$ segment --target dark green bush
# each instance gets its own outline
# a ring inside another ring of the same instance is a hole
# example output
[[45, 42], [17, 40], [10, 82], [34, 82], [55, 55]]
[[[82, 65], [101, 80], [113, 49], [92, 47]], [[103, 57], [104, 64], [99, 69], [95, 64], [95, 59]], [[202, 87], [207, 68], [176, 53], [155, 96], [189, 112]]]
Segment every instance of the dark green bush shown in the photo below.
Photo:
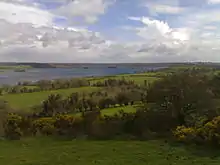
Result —
[[32, 130], [34, 135], [40, 134], [43, 135], [51, 135], [56, 133], [56, 130], [55, 125], [54, 127], [55, 122], [54, 118], [50, 117], [46, 117], [48, 118], [40, 118], [34, 121], [33, 122], [33, 126]]
[[73, 136], [75, 137], [82, 134], [84, 131], [83, 119], [81, 117], [77, 117], [70, 115], [57, 115], [55, 118], [55, 126], [57, 130], [58, 135]]
[[4, 129], [5, 137], [12, 140], [19, 140], [23, 134], [21, 129], [22, 117], [16, 114], [8, 114], [7, 118], [4, 124]]
[[111, 139], [123, 134], [123, 123], [120, 116], [116, 115], [114, 116], [106, 116], [97, 118], [92, 124], [91, 131], [89, 135], [94, 138], [99, 139]]
[[[209, 78], [201, 73], [193, 70], [187, 70], [189, 71], [180, 72], [172, 74], [150, 85], [150, 86], [147, 90], [147, 94], [145, 100], [147, 107], [150, 104], [159, 111], [164, 111], [169, 115], [173, 117], [178, 121], [179, 125], [192, 126], [196, 124], [197, 117], [201, 117], [213, 118], [216, 114], [216, 110], [214, 106], [213, 98], [214, 96], [209, 85]], [[197, 116], [193, 119], [192, 116]]]

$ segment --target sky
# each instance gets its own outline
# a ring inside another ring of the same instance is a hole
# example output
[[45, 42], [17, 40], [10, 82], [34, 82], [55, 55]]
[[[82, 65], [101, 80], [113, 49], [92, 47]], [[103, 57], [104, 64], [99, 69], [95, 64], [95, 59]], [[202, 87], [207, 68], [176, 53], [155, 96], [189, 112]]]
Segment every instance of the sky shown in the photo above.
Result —
[[220, 62], [220, 0], [0, 0], [0, 62], [45, 62], [78, 63], [144, 63], [167, 62]]

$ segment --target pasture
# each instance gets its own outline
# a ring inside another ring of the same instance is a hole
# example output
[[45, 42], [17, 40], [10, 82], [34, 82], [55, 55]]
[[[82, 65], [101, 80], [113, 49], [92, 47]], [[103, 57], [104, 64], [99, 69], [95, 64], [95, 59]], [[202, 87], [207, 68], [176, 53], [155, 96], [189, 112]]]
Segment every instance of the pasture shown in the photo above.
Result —
[[104, 109], [101, 111], [102, 115], [111, 116], [117, 113], [121, 110], [122, 110], [127, 113], [132, 113], [136, 111], [136, 106], [123, 106], [125, 107], [120, 107], [110, 108]]
[[151, 72], [147, 73], [133, 74], [125, 74], [113, 76], [99, 77], [93, 78], [89, 78], [89, 79], [91, 83], [92, 84], [97, 83], [99, 81], [103, 82], [104, 81], [108, 79], [119, 79], [117, 80], [123, 79], [133, 81], [137, 84], [140, 85], [144, 85], [145, 79], [148, 83], [152, 83], [160, 78], [161, 74], [157, 73], [149, 73]]
[[29, 110], [31, 106], [38, 105], [51, 94], [60, 94], [64, 96], [67, 96], [74, 92], [85, 93], [95, 91], [100, 89], [101, 88], [93, 87], [82, 87], [78, 88], [62, 89], [57, 90], [45, 91], [30, 93], [9, 94], [5, 94], [2, 98], [7, 101], [12, 108], [24, 110]]
[[161, 140], [147, 141], [123, 141], [117, 140], [103, 141], [81, 140], [68, 140], [53, 138], [45, 138], [39, 137], [37, 138], [23, 139], [19, 141], [0, 141], [0, 164], [9, 165], [69, 165], [73, 164], [82, 165], [94, 165], [92, 164], [101, 165], [139, 165], [187, 165], [218, 165], [220, 161], [220, 151], [211, 151], [202, 147], [197, 147], [177, 145], [172, 145]]

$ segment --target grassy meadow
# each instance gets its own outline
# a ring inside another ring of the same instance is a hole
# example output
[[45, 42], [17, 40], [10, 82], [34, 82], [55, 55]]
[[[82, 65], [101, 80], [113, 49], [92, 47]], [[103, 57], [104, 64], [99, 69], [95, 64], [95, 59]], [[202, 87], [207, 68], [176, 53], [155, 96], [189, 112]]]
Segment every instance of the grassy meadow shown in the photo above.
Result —
[[1, 97], [7, 101], [12, 108], [26, 110], [28, 111], [30, 107], [35, 106], [33, 105], [38, 105], [51, 94], [62, 94], [63, 96], [67, 96], [74, 92], [84, 93], [99, 90], [99, 88], [95, 87], [82, 87], [78, 88], [63, 89], [48, 91], [44, 91], [31, 93], [27, 93], [11, 94], [7, 94]]
[[133, 74], [125, 74], [113, 76], [101, 77], [93, 78], [89, 78], [89, 79], [91, 83], [92, 84], [97, 83], [99, 81], [103, 81], [107, 79], [119, 79], [117, 80], [123, 79], [133, 81], [137, 84], [141, 85], [145, 85], [144, 84], [145, 79], [148, 83], [151, 83], [159, 79], [160, 73], [149, 73], [151, 72], [147, 73]]
[[123, 106], [125, 107], [122, 107], [108, 108], [101, 111], [102, 115], [112, 116], [113, 115], [117, 113], [121, 110], [125, 111], [123, 112], [131, 113], [136, 111], [136, 106]]
[[42, 138], [38, 137], [38, 138], [23, 139], [19, 141], [0, 141], [0, 164], [11, 165], [68, 165], [72, 164], [83, 165], [102, 165], [148, 165], [218, 165], [220, 160], [220, 151], [210, 151], [201, 147], [197, 147], [176, 145], [172, 145], [161, 140], [149, 141], [122, 141], [116, 140], [112, 141], [71, 140], [65, 140], [50, 138]]

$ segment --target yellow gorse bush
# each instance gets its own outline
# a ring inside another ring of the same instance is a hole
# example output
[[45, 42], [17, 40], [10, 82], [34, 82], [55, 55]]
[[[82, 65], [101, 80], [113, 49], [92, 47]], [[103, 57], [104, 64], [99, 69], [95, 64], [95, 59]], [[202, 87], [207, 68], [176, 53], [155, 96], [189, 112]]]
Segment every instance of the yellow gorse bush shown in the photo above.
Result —
[[193, 140], [195, 137], [196, 139], [197, 134], [197, 130], [196, 129], [192, 127], [178, 126], [173, 132], [174, 137], [179, 141], [184, 142], [189, 142]]

